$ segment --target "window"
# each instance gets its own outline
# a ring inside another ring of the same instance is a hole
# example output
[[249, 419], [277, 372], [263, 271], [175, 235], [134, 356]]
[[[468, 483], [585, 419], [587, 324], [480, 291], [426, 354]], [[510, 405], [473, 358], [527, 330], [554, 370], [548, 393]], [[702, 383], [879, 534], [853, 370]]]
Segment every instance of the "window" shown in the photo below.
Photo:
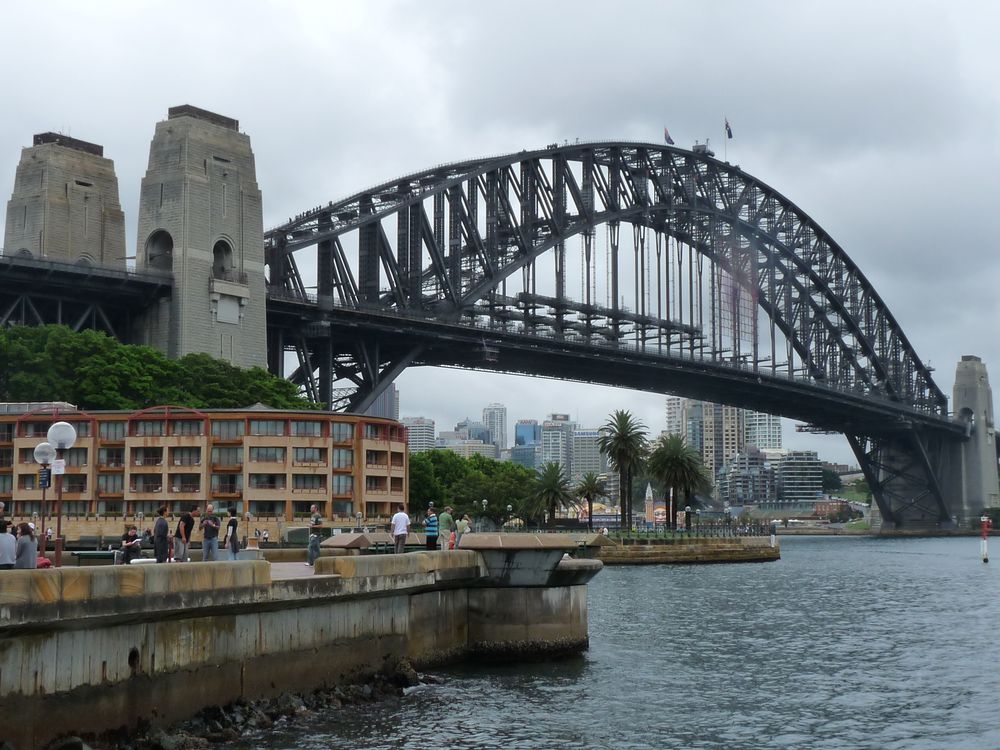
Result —
[[87, 477], [84, 475], [66, 475], [64, 478], [63, 488], [65, 492], [74, 493], [79, 493], [86, 492], [87, 488]]
[[291, 433], [293, 436], [308, 437], [322, 437], [322, 423], [318, 421], [291, 421]]
[[249, 487], [252, 489], [267, 489], [272, 490], [281, 489], [285, 489], [285, 475], [281, 474], [249, 474]]
[[171, 424], [171, 434], [179, 436], [198, 436], [202, 434], [202, 420], [174, 420]]
[[50, 422], [25, 422], [22, 429], [24, 437], [46, 437]]
[[124, 464], [124, 448], [99, 448], [98, 464], [102, 466], [113, 467], [122, 467]]
[[221, 420], [212, 422], [212, 436], [219, 439], [230, 440], [238, 439], [244, 435], [244, 422], [241, 420]]
[[340, 495], [351, 494], [353, 490], [353, 477], [349, 475], [334, 475], [332, 478], [332, 488], [333, 494]]
[[83, 467], [87, 465], [88, 452], [87, 448], [72, 448], [64, 452], [64, 457], [67, 466]]
[[34, 463], [33, 448], [21, 448], [19, 451], [19, 463], [24, 464], [29, 464]]
[[283, 436], [285, 433], [285, 423], [281, 420], [250, 420], [249, 434], [259, 436]]
[[133, 450], [134, 465], [139, 466], [161, 466], [163, 461], [162, 448], [138, 448]]
[[294, 448], [294, 463], [319, 464], [325, 462], [325, 450], [318, 448]]
[[222, 493], [235, 494], [242, 491], [242, 475], [236, 474], [232, 475], [224, 474], [213, 474], [211, 480], [211, 489], [213, 493]]
[[0, 475], [0, 494], [8, 494], [12, 493], [13, 483], [13, 477], [10, 475]]
[[322, 491], [324, 488], [324, 481], [325, 477], [318, 475], [303, 475], [295, 474], [293, 477], [293, 490], [302, 491]]
[[218, 466], [243, 466], [243, 449], [238, 447], [230, 447], [222, 448], [214, 447], [212, 450], [212, 464]]
[[36, 487], [36, 475], [21, 475], [19, 478], [19, 489], [24, 490], [34, 490]]
[[333, 451], [333, 468], [337, 468], [341, 469], [346, 468], [351, 468], [353, 465], [353, 449], [335, 448]]
[[286, 448], [282, 447], [252, 446], [249, 450], [249, 460], [252, 462], [262, 462], [285, 463]]
[[99, 434], [102, 439], [109, 440], [124, 440], [126, 435], [127, 422], [101, 422], [99, 425]]
[[97, 483], [98, 492], [106, 494], [108, 493], [115, 494], [124, 492], [124, 478], [122, 474], [106, 474], [104, 475], [99, 475]]
[[164, 422], [161, 420], [139, 420], [134, 423], [133, 435], [139, 437], [144, 437], [163, 436], [164, 432]]
[[201, 464], [201, 449], [196, 447], [185, 447], [183, 448], [174, 448], [171, 452], [172, 464], [176, 466], [197, 466]]
[[88, 421], [71, 423], [75, 429], [78, 438], [86, 438], [91, 437], [91, 423]]
[[386, 477], [366, 476], [366, 486], [365, 488], [367, 492], [380, 493], [384, 493], [387, 488]]
[[365, 438], [375, 440], [385, 440], [385, 432], [384, 425], [366, 424], [365, 427]]
[[5, 449], [0, 449], [0, 467], [11, 467], [13, 464], [13, 449], [9, 448]]
[[334, 516], [349, 517], [353, 516], [353, 503], [349, 501], [333, 501], [333, 512]]
[[335, 442], [347, 442], [353, 440], [353, 423], [333, 422], [331, 425], [331, 439]]
[[14, 425], [10, 424], [2, 424], [0, 427], [0, 442], [10, 442], [13, 440], [14, 430]]
[[366, 453], [366, 465], [370, 467], [383, 467], [387, 466], [388, 460], [388, 454], [384, 451], [378, 451], [368, 450]]

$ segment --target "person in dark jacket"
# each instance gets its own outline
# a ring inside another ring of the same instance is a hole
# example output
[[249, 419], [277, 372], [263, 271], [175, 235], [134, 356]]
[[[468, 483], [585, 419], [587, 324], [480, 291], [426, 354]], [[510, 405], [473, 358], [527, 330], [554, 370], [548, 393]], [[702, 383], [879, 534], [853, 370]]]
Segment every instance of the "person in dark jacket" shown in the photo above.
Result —
[[155, 557], [157, 563], [164, 563], [168, 561], [169, 543], [169, 525], [165, 516], [167, 509], [164, 505], [157, 510], [157, 517], [154, 523], [153, 532], [153, 541]]

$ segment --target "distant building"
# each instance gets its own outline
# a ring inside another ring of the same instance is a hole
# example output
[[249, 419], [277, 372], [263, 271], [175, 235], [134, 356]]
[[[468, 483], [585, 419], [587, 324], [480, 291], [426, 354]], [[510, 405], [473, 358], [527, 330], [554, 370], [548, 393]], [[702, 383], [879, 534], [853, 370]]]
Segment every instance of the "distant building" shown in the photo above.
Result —
[[435, 424], [434, 420], [422, 417], [406, 417], [401, 420], [407, 431], [407, 442], [410, 453], [418, 453], [435, 449]]
[[367, 416], [379, 417], [389, 419], [399, 420], [399, 393], [395, 384], [390, 384], [375, 400], [364, 413]]
[[591, 429], [575, 429], [572, 436], [572, 450], [570, 479], [573, 484], [577, 483], [589, 472], [599, 475], [608, 472], [607, 457], [600, 451], [599, 442], [601, 434], [597, 428]]
[[540, 444], [542, 438], [541, 427], [536, 419], [523, 419], [516, 422], [515, 427], [515, 445], [521, 446], [525, 445]]
[[498, 451], [502, 451], [508, 447], [507, 434], [507, 409], [503, 404], [497, 403], [492, 403], [483, 409], [482, 420], [490, 434], [490, 441], [497, 447]]
[[542, 447], [540, 442], [526, 445], [515, 445], [510, 450], [510, 460], [514, 463], [532, 470], [537, 470], [541, 465], [541, 461]]
[[822, 467], [816, 451], [780, 451], [775, 467], [777, 498], [780, 505], [812, 505], [822, 498]]
[[735, 455], [722, 467], [717, 476], [716, 487], [716, 498], [733, 506], [768, 503], [776, 500], [775, 472], [764, 452], [753, 446], [749, 446], [744, 450]]
[[744, 426], [744, 445], [753, 446], [763, 450], [776, 450], [782, 448], [782, 438], [781, 417], [749, 410], [744, 410], [743, 416]]
[[469, 440], [479, 440], [487, 444], [494, 444], [492, 438], [491, 432], [485, 423], [475, 421], [468, 418], [455, 425], [455, 431], [460, 433], [464, 432]]
[[495, 459], [497, 456], [496, 446], [491, 443], [485, 443], [480, 440], [442, 440], [439, 438], [436, 442], [436, 448], [438, 449], [451, 451], [465, 458], [469, 458], [473, 455], [481, 455], [485, 457]]
[[576, 424], [572, 422], [567, 414], [551, 414], [547, 420], [542, 423], [542, 454], [541, 458], [542, 464], [559, 463], [568, 477], [572, 474], [572, 439]]

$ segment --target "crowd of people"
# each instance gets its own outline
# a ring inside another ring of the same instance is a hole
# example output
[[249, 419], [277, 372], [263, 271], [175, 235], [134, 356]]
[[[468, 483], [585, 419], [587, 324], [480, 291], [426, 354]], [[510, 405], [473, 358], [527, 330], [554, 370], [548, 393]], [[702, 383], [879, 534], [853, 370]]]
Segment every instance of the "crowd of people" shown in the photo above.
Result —
[[[181, 512], [176, 527], [171, 531], [166, 506], [160, 506], [152, 530], [141, 537], [136, 526], [131, 524], [122, 536], [121, 543], [122, 563], [129, 564], [142, 555], [143, 541], [151, 541], [156, 563], [177, 562], [189, 562], [192, 537], [196, 524], [202, 535], [202, 561], [216, 561], [220, 559], [220, 533], [223, 529], [223, 521], [217, 516], [213, 504], [208, 504], [202, 517], [197, 506]], [[227, 509], [227, 516], [221, 544], [226, 560], [236, 560], [241, 546], [239, 534], [239, 519], [235, 506]]]
[[[460, 547], [462, 537], [471, 531], [471, 520], [468, 514], [455, 519], [452, 506], [446, 506], [439, 516], [431, 503], [426, 513], [424, 520], [425, 546], [428, 551], [445, 550], [453, 550]], [[404, 553], [411, 523], [404, 506], [400, 504], [390, 522], [390, 532], [393, 538], [396, 553]]]

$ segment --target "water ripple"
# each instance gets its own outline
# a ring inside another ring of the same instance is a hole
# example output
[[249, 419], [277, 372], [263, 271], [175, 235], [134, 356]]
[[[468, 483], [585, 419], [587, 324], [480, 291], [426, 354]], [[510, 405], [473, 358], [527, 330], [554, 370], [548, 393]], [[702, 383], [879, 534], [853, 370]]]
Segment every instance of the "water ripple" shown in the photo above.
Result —
[[582, 657], [555, 663], [447, 670], [443, 684], [412, 692], [397, 702], [334, 710], [243, 739], [231, 748], [324, 748], [360, 750], [472, 750], [625, 749], [629, 750], [771, 748], [915, 750], [1000, 748], [1000, 729], [994, 719], [1000, 672], [993, 668], [995, 624], [1000, 618], [997, 569], [977, 561], [977, 539], [894, 540], [798, 538], [784, 540], [781, 562], [757, 565], [623, 567], [605, 569], [589, 587], [591, 650]]

